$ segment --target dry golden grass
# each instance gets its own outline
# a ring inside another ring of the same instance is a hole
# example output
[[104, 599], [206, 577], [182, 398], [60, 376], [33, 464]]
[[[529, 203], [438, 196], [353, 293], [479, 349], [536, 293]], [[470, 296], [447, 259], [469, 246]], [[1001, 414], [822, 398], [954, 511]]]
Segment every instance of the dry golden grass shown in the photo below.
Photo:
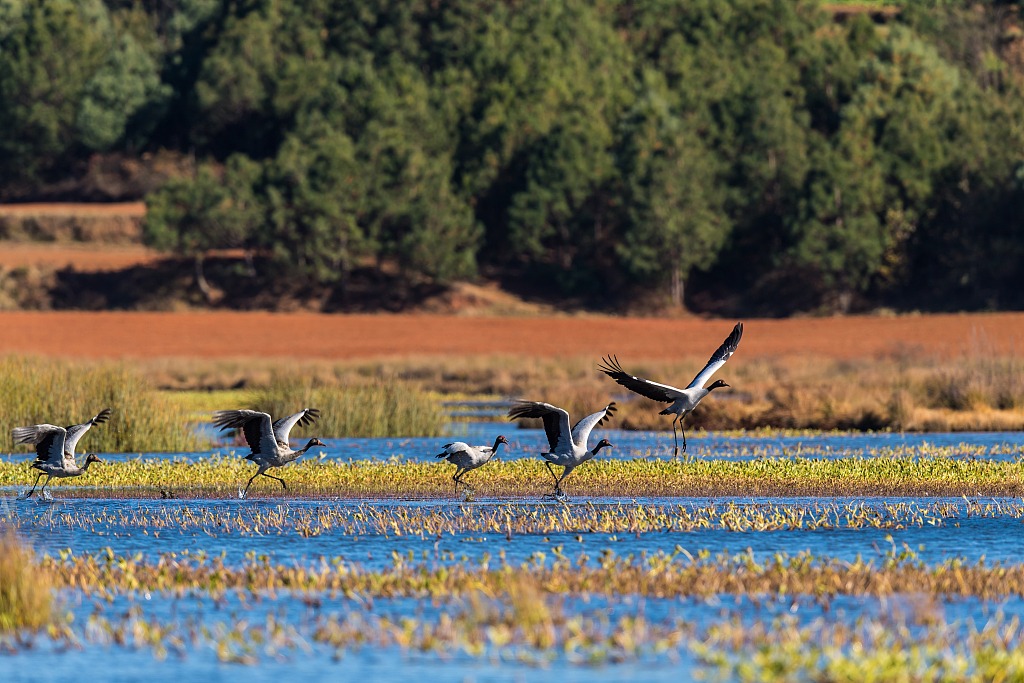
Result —
[[[734, 359], [718, 373], [731, 387], [714, 392], [687, 420], [688, 427], [720, 430], [760, 428], [922, 431], [1010, 431], [1024, 429], [1024, 362], [1013, 356], [997, 356], [993, 350], [974, 348], [951, 360], [903, 355], [846, 360], [818, 356]], [[315, 378], [322, 387], [362, 384], [384, 378], [454, 398], [483, 396], [495, 399], [524, 398], [552, 402], [580, 418], [615, 399], [620, 408], [612, 425], [629, 429], [670, 429], [671, 417], [657, 415], [664, 406], [626, 391], [597, 370], [597, 357], [524, 360], [515, 356], [470, 356], [463, 358], [415, 358], [342, 362], [320, 361], [265, 363], [255, 367], [244, 361], [181, 361], [166, 359], [139, 362], [160, 386], [177, 389], [212, 389], [269, 384], [277, 374]], [[631, 373], [684, 387], [707, 358], [692, 357], [674, 361], [641, 361], [623, 365]]]
[[22, 543], [12, 530], [8, 529], [0, 533], [0, 633], [9, 633], [24, 630], [36, 631], [50, 623], [52, 608], [52, 575], [49, 569], [40, 566], [31, 550]]

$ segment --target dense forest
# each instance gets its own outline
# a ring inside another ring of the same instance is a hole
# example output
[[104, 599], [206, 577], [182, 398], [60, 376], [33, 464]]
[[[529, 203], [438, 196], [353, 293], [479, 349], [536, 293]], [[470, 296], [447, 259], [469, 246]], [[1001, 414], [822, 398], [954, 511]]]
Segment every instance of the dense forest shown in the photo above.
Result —
[[[0, 200], [146, 198], [146, 239], [153, 246], [199, 261], [210, 249], [245, 249], [252, 267], [278, 285], [320, 288], [344, 294], [358, 269], [387, 269], [406, 281], [450, 282], [484, 275], [554, 299], [611, 307], [686, 308], [723, 314], [781, 314], [890, 308], [935, 310], [1013, 308], [1024, 304], [1020, 278], [1024, 247], [1024, 42], [1017, 4], [914, 0], [887, 14], [838, 13], [818, 2], [786, 0], [444, 0], [247, 0], [0, 0]], [[76, 183], [99, 158], [149, 160], [171, 154], [181, 172], [99, 195]]]

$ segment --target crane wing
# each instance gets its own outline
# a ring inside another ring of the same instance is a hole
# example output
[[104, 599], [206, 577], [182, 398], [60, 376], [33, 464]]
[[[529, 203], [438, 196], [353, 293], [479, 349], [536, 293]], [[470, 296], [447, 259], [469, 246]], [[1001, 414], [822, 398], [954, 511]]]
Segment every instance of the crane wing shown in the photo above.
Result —
[[602, 359], [603, 364], [599, 366], [599, 370], [605, 373], [619, 384], [633, 392], [653, 400], [668, 403], [672, 403], [684, 395], [681, 389], [628, 374], [621, 367], [616, 356], [609, 356]]
[[742, 322], [738, 322], [730, 334], [710, 358], [706, 366], [700, 371], [687, 388], [703, 387], [716, 371], [723, 366], [736, 350], [743, 334], [743, 326]]
[[86, 422], [81, 424], [68, 426], [66, 429], [66, 436], [64, 446], [65, 450], [73, 457], [78, 442], [87, 431], [94, 425], [106, 423], [110, 417], [111, 409], [105, 407], [102, 411]]
[[264, 412], [249, 410], [227, 410], [214, 412], [213, 426], [223, 429], [241, 428], [245, 439], [252, 452], [270, 455], [277, 453], [277, 441], [272, 430], [270, 415]]
[[320, 410], [313, 408], [307, 408], [300, 412], [286, 417], [279, 419], [273, 423], [273, 433], [278, 442], [288, 445], [290, 432], [295, 425], [304, 426], [314, 423], [320, 417]]
[[66, 432], [65, 428], [50, 424], [40, 424], [24, 427], [19, 427], [12, 430], [12, 435], [16, 444], [34, 444], [37, 456], [33, 464], [46, 463], [65, 466], [70, 464], [73, 468], [76, 464], [73, 454], [69, 459], [65, 457], [65, 444]]
[[569, 415], [564, 409], [542, 402], [517, 401], [508, 412], [509, 419], [533, 418], [542, 419], [551, 452], [565, 452], [571, 450], [573, 444], [569, 422]]
[[602, 410], [587, 416], [578, 421], [573, 428], [571, 433], [573, 441], [578, 445], [586, 448], [591, 431], [596, 427], [611, 419], [614, 413], [617, 409], [614, 402], [611, 402]]

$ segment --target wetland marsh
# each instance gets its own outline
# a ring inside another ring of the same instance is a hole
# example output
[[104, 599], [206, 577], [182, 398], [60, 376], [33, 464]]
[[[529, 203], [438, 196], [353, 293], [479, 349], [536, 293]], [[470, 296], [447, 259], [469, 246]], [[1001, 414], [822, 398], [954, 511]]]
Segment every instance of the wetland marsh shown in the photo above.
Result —
[[572, 474], [563, 501], [546, 497], [551, 483], [535, 456], [544, 442], [543, 432], [487, 422], [449, 425], [458, 438], [482, 442], [507, 432], [512, 448], [468, 478], [472, 492], [453, 496], [450, 467], [432, 460], [444, 438], [327, 439], [327, 447], [279, 471], [290, 489], [265, 481], [243, 501], [236, 495], [251, 469], [231, 442], [201, 453], [103, 454], [105, 468], [53, 486], [53, 502], [16, 500], [27, 481], [24, 455], [0, 460], [0, 516], [35, 553], [33, 563], [55, 595], [52, 621], [40, 631], [0, 635], [4, 680], [54, 680], [100, 663], [116, 677], [233, 679], [243, 666], [247, 677], [363, 675], [398, 681], [415, 673], [460, 680], [676, 680], [703, 676], [715, 680], [896, 678], [990, 680], [995, 673], [1024, 676], [1024, 547], [1019, 542], [1024, 517], [1019, 458], [1024, 441], [1018, 433], [916, 435], [806, 432], [696, 433], [686, 460], [668, 461], [672, 433], [601, 430], [617, 447]]

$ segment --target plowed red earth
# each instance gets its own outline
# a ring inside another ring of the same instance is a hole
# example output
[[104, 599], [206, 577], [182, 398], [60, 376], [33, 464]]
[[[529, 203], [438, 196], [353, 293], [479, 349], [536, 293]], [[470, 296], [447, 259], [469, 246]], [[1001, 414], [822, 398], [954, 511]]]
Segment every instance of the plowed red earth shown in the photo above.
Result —
[[[622, 358], [667, 359], [705, 354], [719, 345], [731, 329], [733, 320], [582, 317], [501, 318], [418, 315], [326, 315], [302, 313], [224, 312], [155, 313], [151, 312], [19, 312], [0, 312], [0, 354], [15, 353], [90, 358], [200, 357], [205, 358], [252, 357], [342, 359], [436, 355], [504, 354], [541, 357], [618, 355]], [[1024, 313], [876, 317], [808, 318], [784, 320], [747, 320], [741, 352], [748, 357], [799, 355], [851, 358], [911, 353], [948, 357], [975, 352], [987, 354], [1017, 353], [1024, 347]]]
[[85, 272], [114, 271], [156, 262], [165, 256], [160, 253], [141, 246], [120, 246], [104, 245], [100, 246], [59, 244], [30, 242], [0, 242], [0, 266], [13, 267], [35, 266], [58, 269], [69, 268]]

